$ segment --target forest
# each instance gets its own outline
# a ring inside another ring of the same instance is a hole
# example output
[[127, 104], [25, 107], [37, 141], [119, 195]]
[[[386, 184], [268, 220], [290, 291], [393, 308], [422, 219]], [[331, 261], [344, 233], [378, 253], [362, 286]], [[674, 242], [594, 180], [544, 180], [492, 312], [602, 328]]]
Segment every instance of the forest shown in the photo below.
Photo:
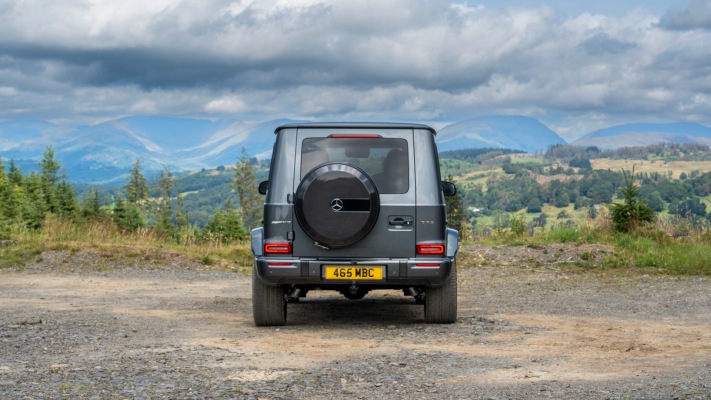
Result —
[[205, 215], [203, 223], [199, 224], [189, 216], [195, 209], [200, 210], [199, 205], [204, 196], [191, 196], [199, 202], [186, 202], [186, 193], [180, 192], [176, 186], [177, 178], [167, 167], [154, 179], [150, 181], [143, 175], [140, 160], [135, 162], [125, 185], [119, 188], [82, 187], [79, 197], [62, 170], [61, 164], [56, 160], [54, 150], [49, 145], [38, 165], [41, 170], [24, 175], [11, 159], [7, 168], [0, 157], [0, 239], [11, 239], [18, 230], [39, 230], [48, 218], [57, 218], [77, 223], [96, 222], [113, 225], [121, 231], [151, 230], [161, 237], [175, 239], [178, 243], [215, 241], [227, 243], [246, 239], [250, 229], [261, 223], [261, 206], [262, 198], [257, 192], [257, 182], [252, 158], [244, 154], [230, 170], [228, 178], [224, 167], [218, 168], [216, 176], [205, 185], [205, 180], [186, 175], [181, 180], [182, 185], [191, 191], [187, 193], [210, 193], [211, 185], [227, 186], [227, 190], [217, 191], [215, 195], [206, 196], [213, 210]]
[[[485, 152], [463, 150], [455, 153], [444, 153], [439, 156], [443, 175], [458, 183], [462, 196], [463, 218], [476, 225], [477, 217], [488, 216], [501, 212], [514, 213], [541, 214], [545, 208], [567, 209], [571, 204], [574, 211], [585, 212], [588, 217], [595, 217], [600, 206], [621, 200], [621, 189], [625, 183], [623, 169], [597, 169], [592, 166], [599, 160], [631, 160], [631, 169], [635, 169], [635, 159], [639, 163], [656, 161], [655, 168], [635, 172], [633, 177], [639, 186], [639, 197], [656, 212], [683, 217], [702, 217], [711, 222], [711, 213], [707, 212], [711, 190], [711, 161], [711, 151], [708, 146], [695, 144], [670, 144], [602, 151], [594, 147], [554, 146], [543, 154], [526, 155], [496, 150]], [[669, 167], [670, 163], [700, 168], [676, 173]]]
[[[516, 151], [497, 149], [472, 149], [443, 152], [439, 155], [443, 178], [457, 183], [459, 190], [457, 197], [448, 199], [449, 221], [455, 228], [467, 230], [508, 223], [510, 214], [521, 213], [530, 227], [543, 227], [551, 218], [575, 221], [574, 217], [594, 219], [603, 205], [620, 201], [625, 180], [622, 169], [595, 169], [592, 165], [601, 160], [636, 160], [640, 162], [656, 161], [655, 169], [635, 173], [634, 178], [639, 186], [639, 197], [657, 213], [710, 222], [711, 172], [700, 163], [711, 161], [711, 148], [696, 144], [667, 144], [602, 151], [594, 147], [554, 146], [542, 154], [525, 154]], [[11, 159], [7, 168], [0, 158], [0, 236], [9, 237], [12, 224], [20, 223], [29, 228], [38, 228], [47, 214], [77, 218], [108, 218], [124, 229], [151, 227], [165, 234], [199, 240], [208, 237], [218, 237], [222, 240], [246, 239], [248, 230], [258, 224], [260, 217], [248, 216], [260, 212], [262, 198], [256, 192], [256, 184], [268, 176], [269, 160], [258, 160], [244, 153], [234, 165], [176, 175], [166, 168], [160, 175], [148, 179], [144, 177], [138, 159], [129, 174], [125, 186], [71, 186], [50, 146], [38, 164], [40, 171], [23, 174]], [[693, 163], [702, 167], [678, 173], [664, 167], [670, 163]]]

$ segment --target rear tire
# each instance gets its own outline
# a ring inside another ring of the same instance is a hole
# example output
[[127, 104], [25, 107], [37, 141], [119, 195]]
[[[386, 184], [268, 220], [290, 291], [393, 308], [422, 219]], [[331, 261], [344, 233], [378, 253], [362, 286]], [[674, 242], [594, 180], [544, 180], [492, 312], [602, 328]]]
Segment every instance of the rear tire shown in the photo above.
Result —
[[259, 276], [255, 265], [253, 266], [252, 279], [252, 298], [253, 318], [256, 326], [280, 326], [285, 325], [287, 313], [287, 303], [282, 286], [269, 286], [264, 283]]
[[449, 324], [455, 323], [457, 318], [457, 283], [456, 262], [453, 262], [451, 273], [442, 286], [426, 289], [425, 294], [425, 323]]

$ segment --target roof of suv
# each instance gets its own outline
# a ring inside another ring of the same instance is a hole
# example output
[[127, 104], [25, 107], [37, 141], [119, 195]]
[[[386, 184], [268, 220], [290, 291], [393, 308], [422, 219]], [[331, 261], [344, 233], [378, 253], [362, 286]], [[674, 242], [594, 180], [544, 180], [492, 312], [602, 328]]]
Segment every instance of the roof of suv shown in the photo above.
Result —
[[284, 129], [304, 128], [315, 129], [333, 129], [335, 128], [342, 129], [416, 129], [428, 130], [434, 135], [436, 135], [436, 131], [431, 127], [423, 124], [401, 123], [346, 123], [340, 122], [338, 123], [294, 123], [282, 125], [276, 128], [274, 132], [275, 134]]

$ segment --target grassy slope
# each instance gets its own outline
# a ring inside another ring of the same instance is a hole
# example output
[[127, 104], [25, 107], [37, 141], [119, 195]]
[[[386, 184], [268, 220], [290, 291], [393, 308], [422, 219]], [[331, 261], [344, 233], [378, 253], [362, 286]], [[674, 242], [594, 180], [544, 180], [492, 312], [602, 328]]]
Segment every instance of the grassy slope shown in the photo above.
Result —
[[636, 173], [648, 173], [657, 172], [663, 175], [671, 172], [672, 178], [677, 179], [683, 171], [688, 175], [695, 170], [705, 172], [711, 170], [711, 161], [674, 161], [654, 160], [652, 161], [642, 160], [595, 159], [590, 161], [594, 169], [613, 170], [619, 171], [620, 169], [631, 170], [634, 165]]
[[73, 252], [94, 251], [114, 260], [128, 260], [132, 259], [147, 260], [163, 260], [166, 254], [179, 254], [202, 264], [212, 266], [216, 268], [243, 271], [251, 269], [252, 258], [250, 245], [247, 241], [229, 244], [223, 244], [217, 241], [210, 241], [202, 243], [179, 243], [172, 239], [160, 237], [153, 230], [141, 229], [131, 232], [121, 231], [110, 221], [90, 221], [76, 222], [59, 219], [49, 216], [39, 231], [16, 227], [13, 236], [13, 243], [4, 247], [0, 247], [0, 267], [21, 266], [39, 256], [45, 251], [60, 250]]
[[[503, 245], [534, 245], [544, 243], [600, 244], [614, 246], [617, 250], [606, 258], [602, 264], [609, 268], [624, 267], [641, 268], [648, 272], [660, 272], [676, 274], [711, 275], [711, 235], [708, 224], [703, 224], [695, 229], [687, 221], [670, 217], [666, 211], [659, 213], [659, 222], [655, 225], [631, 234], [613, 233], [609, 223], [609, 214], [605, 208], [601, 209], [601, 215], [595, 220], [589, 219], [586, 207], [576, 211], [572, 205], [560, 208], [545, 204], [541, 211], [549, 216], [546, 228], [534, 228], [532, 237], [528, 233], [518, 236], [513, 234], [510, 229], [496, 229], [500, 220], [508, 217], [505, 213], [477, 217], [477, 228], [488, 227], [487, 232], [494, 232], [489, 236], [475, 236], [470, 239], [474, 242]], [[682, 172], [689, 174], [694, 170], [711, 171], [711, 162], [657, 160], [653, 161], [600, 159], [591, 161], [594, 169], [629, 170], [634, 166], [636, 172], [656, 172], [666, 175], [671, 170], [672, 177], [677, 179]], [[492, 177], [505, 175], [503, 171], [497, 164], [483, 165], [466, 165], [460, 161], [455, 169], [452, 164], [443, 166], [443, 171], [467, 171], [462, 175], [453, 174], [455, 181], [464, 186], [478, 184], [485, 188], [486, 180]], [[513, 155], [511, 162], [515, 164], [544, 164], [543, 158], [529, 155]], [[520, 215], [527, 224], [541, 214], [528, 214], [523, 209], [507, 215]], [[711, 197], [702, 199], [711, 212]], [[556, 218], [564, 210], [569, 218]], [[575, 223], [572, 227], [565, 227], [568, 221]], [[682, 231], [684, 236], [672, 237]]]
[[[664, 218], [667, 213], [661, 213], [662, 220], [657, 227], [631, 235], [613, 234], [603, 211], [601, 216], [594, 221], [587, 218], [587, 209], [574, 210], [572, 205], [561, 209], [546, 204], [542, 210], [549, 216], [546, 228], [536, 228], [533, 235], [514, 236], [509, 229], [497, 230], [493, 236], [471, 238], [478, 243], [513, 245], [525, 245], [563, 242], [581, 244], [594, 243], [613, 246], [618, 250], [609, 256], [605, 263], [609, 267], [638, 267], [671, 273], [711, 275], [711, 234], [704, 230], [696, 231], [684, 225], [684, 221], [670, 222]], [[50, 218], [41, 231], [18, 230], [13, 234], [14, 244], [0, 248], [0, 267], [21, 264], [47, 250], [96, 250], [105, 252], [113, 257], [158, 257], [161, 252], [175, 252], [205, 264], [234, 269], [247, 268], [251, 262], [249, 244], [245, 242], [228, 245], [216, 243], [179, 243], [156, 236], [152, 231], [120, 232], [111, 224], [99, 222], [78, 224]], [[490, 177], [504, 175], [498, 163], [475, 164], [460, 160], [443, 159], [442, 164], [443, 176], [452, 175], [459, 184], [465, 186], [477, 184], [484, 186]], [[212, 190], [210, 180], [219, 181], [221, 196], [227, 195], [228, 184], [233, 172], [229, 169], [220, 173], [209, 171], [192, 174], [176, 187], [190, 193], [186, 200], [207, 200], [204, 195]], [[595, 160], [595, 166], [612, 169], [637, 165], [637, 171], [666, 173], [670, 168], [676, 176], [683, 171], [690, 172], [696, 169], [711, 170], [711, 163], [685, 162], [668, 163], [615, 160]], [[514, 156], [513, 163], [543, 163], [542, 157]], [[496, 215], [478, 218], [477, 226], [495, 226]], [[521, 209], [517, 214], [524, 216], [527, 223], [538, 214], [527, 214]], [[673, 239], [671, 233], [682, 231], [690, 234]], [[558, 219], [557, 215], [564, 210], [571, 218]], [[568, 219], [576, 223], [572, 228], [563, 226]], [[258, 177], [264, 179], [267, 170], [261, 168]], [[707, 198], [703, 200], [711, 208], [711, 199]], [[207, 210], [214, 210], [213, 206], [202, 206]]]

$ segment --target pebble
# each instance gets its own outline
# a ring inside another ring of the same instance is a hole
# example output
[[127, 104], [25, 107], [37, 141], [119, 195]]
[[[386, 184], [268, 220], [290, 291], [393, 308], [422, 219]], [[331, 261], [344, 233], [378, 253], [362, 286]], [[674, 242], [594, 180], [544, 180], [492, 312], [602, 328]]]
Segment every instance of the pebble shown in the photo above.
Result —
[[[119, 269], [100, 273], [100, 277], [123, 276], [151, 279], [164, 278], [167, 284], [158, 288], [174, 287], [177, 282], [200, 282], [209, 278], [231, 285], [225, 302], [206, 301], [198, 296], [167, 302], [163, 292], [151, 299], [150, 309], [190, 318], [204, 312], [205, 320], [224, 325], [222, 332], [202, 332], [202, 325], [187, 326], [172, 318], [151, 318], [107, 312], [106, 309], [128, 307], [133, 298], [119, 292], [110, 302], [89, 307], [78, 299], [68, 299], [84, 311], [54, 309], [41, 325], [16, 325], [29, 317], [23, 308], [3, 305], [3, 319], [15, 325], [0, 325], [0, 363], [0, 393], [0, 399], [45, 398], [228, 398], [263, 399], [396, 398], [408, 399], [433, 398], [625, 398], [672, 398], [703, 399], [711, 397], [711, 358], [676, 373], [667, 372], [630, 378], [587, 381], [561, 379], [541, 384], [539, 370], [558, 364], [560, 355], [552, 353], [525, 357], [493, 355], [478, 351], [478, 346], [517, 346], [548, 330], [518, 324], [504, 317], [510, 313], [615, 318], [630, 315], [622, 305], [633, 305], [636, 318], [650, 317], [662, 310], [667, 316], [682, 311], [709, 310], [708, 283], [690, 279], [683, 283], [697, 286], [659, 302], [660, 290], [653, 275], [647, 278], [651, 282], [639, 291], [612, 290], [603, 282], [604, 297], [585, 296], [596, 293], [572, 277], [578, 286], [561, 285], [556, 293], [549, 289], [556, 279], [541, 279], [530, 286], [516, 277], [500, 278], [493, 284], [477, 278], [518, 271], [517, 267], [465, 270], [460, 276], [476, 283], [461, 284], [460, 319], [455, 325], [437, 326], [395, 318], [383, 321], [369, 314], [365, 323], [344, 318], [330, 325], [328, 309], [314, 321], [298, 314], [286, 327], [262, 330], [248, 326], [252, 306], [235, 287], [248, 287], [248, 278], [231, 273], [192, 271], [177, 263], [164, 270]], [[364, 352], [335, 360], [326, 356], [303, 367], [298, 353], [313, 343], [318, 352], [328, 351], [327, 343], [347, 344], [350, 339], [378, 344]], [[312, 333], [313, 342], [303, 342], [304, 348], [289, 353], [279, 346], [292, 333]], [[519, 384], [503, 385], [472, 380], [477, 377], [503, 377], [518, 373]], [[21, 289], [0, 288], [4, 299], [21, 299], [25, 294]], [[268, 350], [255, 344], [273, 338], [274, 346]], [[56, 295], [45, 292], [43, 306], [54, 300]], [[39, 266], [30, 266], [27, 273], [42, 273]], [[496, 290], [496, 283], [506, 283], [505, 290]], [[91, 272], [78, 270], [78, 274], [93, 276]], [[512, 337], [512, 341], [499, 343], [503, 337]], [[594, 282], [595, 276], [584, 277]], [[142, 291], [137, 296], [150, 296]]]

